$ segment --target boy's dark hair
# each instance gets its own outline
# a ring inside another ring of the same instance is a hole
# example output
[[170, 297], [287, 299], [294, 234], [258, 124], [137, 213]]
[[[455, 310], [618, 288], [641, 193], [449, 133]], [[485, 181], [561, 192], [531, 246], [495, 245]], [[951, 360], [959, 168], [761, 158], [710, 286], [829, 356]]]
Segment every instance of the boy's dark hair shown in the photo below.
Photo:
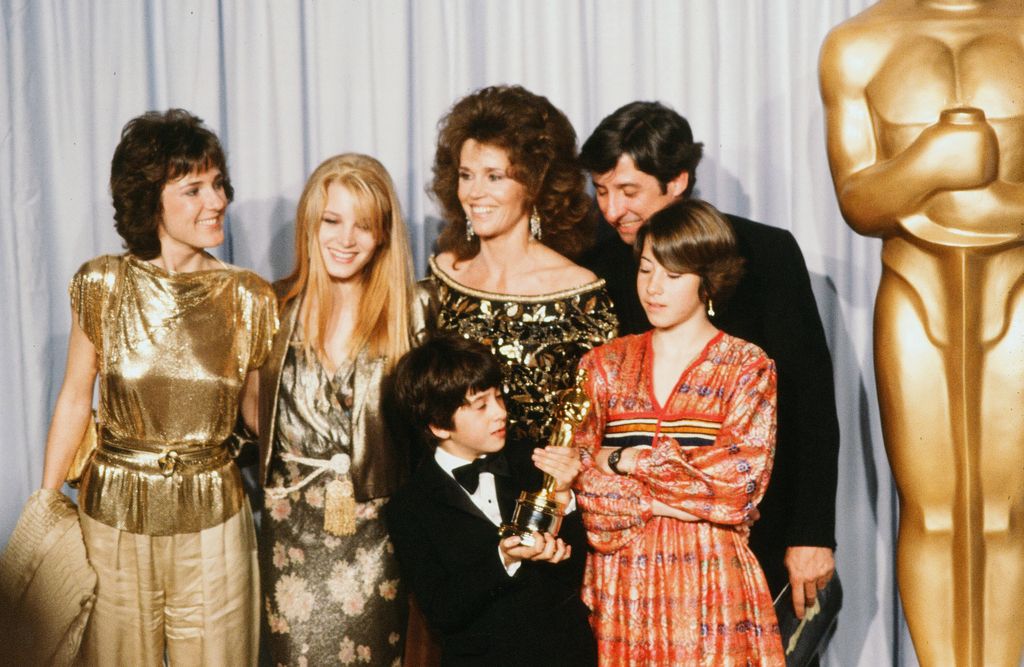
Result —
[[623, 106], [602, 120], [582, 146], [580, 153], [580, 162], [584, 169], [594, 174], [603, 174], [613, 169], [622, 155], [630, 155], [638, 170], [656, 177], [664, 194], [667, 190], [667, 184], [685, 171], [689, 174], [688, 184], [683, 196], [689, 197], [696, 183], [696, 168], [702, 156], [703, 144], [695, 141], [688, 121], [674, 110], [659, 102], [636, 101]]
[[448, 429], [454, 427], [454, 414], [465, 402], [467, 394], [502, 387], [501, 367], [488, 348], [477, 342], [454, 336], [438, 336], [411, 350], [400, 359], [393, 372], [392, 389], [395, 403], [408, 425], [433, 449], [438, 445], [438, 439], [431, 430], [430, 426]]

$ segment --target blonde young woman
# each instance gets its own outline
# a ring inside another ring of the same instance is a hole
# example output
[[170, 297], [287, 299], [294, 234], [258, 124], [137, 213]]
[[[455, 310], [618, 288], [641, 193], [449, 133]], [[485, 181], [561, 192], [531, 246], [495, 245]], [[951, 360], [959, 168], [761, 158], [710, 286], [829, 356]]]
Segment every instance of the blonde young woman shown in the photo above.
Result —
[[265, 486], [265, 508], [261, 525], [260, 560], [265, 618], [264, 639], [273, 664], [398, 664], [402, 653], [407, 607], [381, 511], [406, 469], [405, 459], [390, 438], [381, 414], [381, 379], [422, 330], [422, 316], [416, 314], [408, 240], [391, 178], [378, 160], [359, 154], [342, 154], [324, 161], [309, 178], [299, 201], [296, 219], [296, 265], [291, 275], [274, 286], [280, 298], [281, 326], [259, 380], [259, 417], [261, 477]]

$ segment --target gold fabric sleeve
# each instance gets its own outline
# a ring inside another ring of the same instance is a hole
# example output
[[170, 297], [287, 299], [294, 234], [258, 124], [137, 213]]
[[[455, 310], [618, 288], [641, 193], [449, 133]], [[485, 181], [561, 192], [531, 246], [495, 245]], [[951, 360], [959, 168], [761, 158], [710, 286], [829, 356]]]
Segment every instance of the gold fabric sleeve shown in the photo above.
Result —
[[101, 319], [106, 298], [112, 293], [116, 279], [116, 273], [120, 264], [120, 257], [105, 255], [93, 259], [83, 264], [73, 277], [68, 288], [73, 312], [81, 328], [97, 350], [102, 348], [102, 334]]

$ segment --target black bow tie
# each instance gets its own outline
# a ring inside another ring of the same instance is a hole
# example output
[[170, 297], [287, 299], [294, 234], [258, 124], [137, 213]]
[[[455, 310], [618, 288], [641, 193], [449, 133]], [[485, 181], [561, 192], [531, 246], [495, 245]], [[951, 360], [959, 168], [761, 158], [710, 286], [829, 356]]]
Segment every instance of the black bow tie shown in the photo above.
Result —
[[505, 457], [500, 453], [487, 455], [476, 459], [471, 463], [454, 468], [452, 473], [457, 482], [471, 494], [475, 493], [479, 485], [479, 477], [482, 472], [489, 472], [496, 476], [509, 476], [509, 468]]

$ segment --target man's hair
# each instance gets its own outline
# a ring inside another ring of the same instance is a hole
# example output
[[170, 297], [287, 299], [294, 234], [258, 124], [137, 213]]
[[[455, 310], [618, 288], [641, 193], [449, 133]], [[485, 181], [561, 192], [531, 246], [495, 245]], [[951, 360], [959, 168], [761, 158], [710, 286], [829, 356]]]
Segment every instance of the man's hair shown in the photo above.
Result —
[[219, 170], [226, 198], [230, 203], [234, 192], [228, 172], [224, 152], [216, 135], [205, 126], [201, 119], [182, 109], [170, 109], [165, 112], [151, 111], [130, 120], [124, 127], [111, 163], [110, 187], [113, 201], [115, 226], [127, 250], [141, 259], [152, 259], [160, 254], [161, 246], [158, 236], [158, 227], [163, 214], [161, 198], [164, 186], [169, 182], [192, 173], [214, 168]]
[[688, 198], [696, 183], [696, 168], [702, 156], [703, 143], [694, 142], [689, 122], [674, 110], [659, 102], [636, 101], [621, 107], [602, 120], [581, 148], [580, 164], [593, 174], [603, 174], [613, 169], [622, 155], [629, 155], [638, 169], [655, 177], [661, 186], [663, 193], [667, 191], [667, 184], [683, 172], [689, 175], [688, 184], [683, 196]]
[[713, 205], [698, 199], [679, 199], [653, 214], [636, 235], [634, 253], [638, 259], [646, 242], [650, 240], [653, 257], [667, 270], [674, 273], [695, 273], [701, 278], [698, 295], [705, 306], [710, 298], [721, 305], [728, 299], [743, 273], [743, 260], [738, 253], [735, 234], [730, 224]]
[[431, 430], [431, 426], [447, 429], [454, 427], [454, 416], [459, 407], [465, 404], [467, 394], [480, 392], [492, 388], [502, 388], [501, 367], [488, 348], [478, 342], [455, 336], [438, 336], [411, 350], [398, 361], [393, 376], [393, 391], [396, 407], [411, 428], [432, 448], [437, 446], [438, 440]]

